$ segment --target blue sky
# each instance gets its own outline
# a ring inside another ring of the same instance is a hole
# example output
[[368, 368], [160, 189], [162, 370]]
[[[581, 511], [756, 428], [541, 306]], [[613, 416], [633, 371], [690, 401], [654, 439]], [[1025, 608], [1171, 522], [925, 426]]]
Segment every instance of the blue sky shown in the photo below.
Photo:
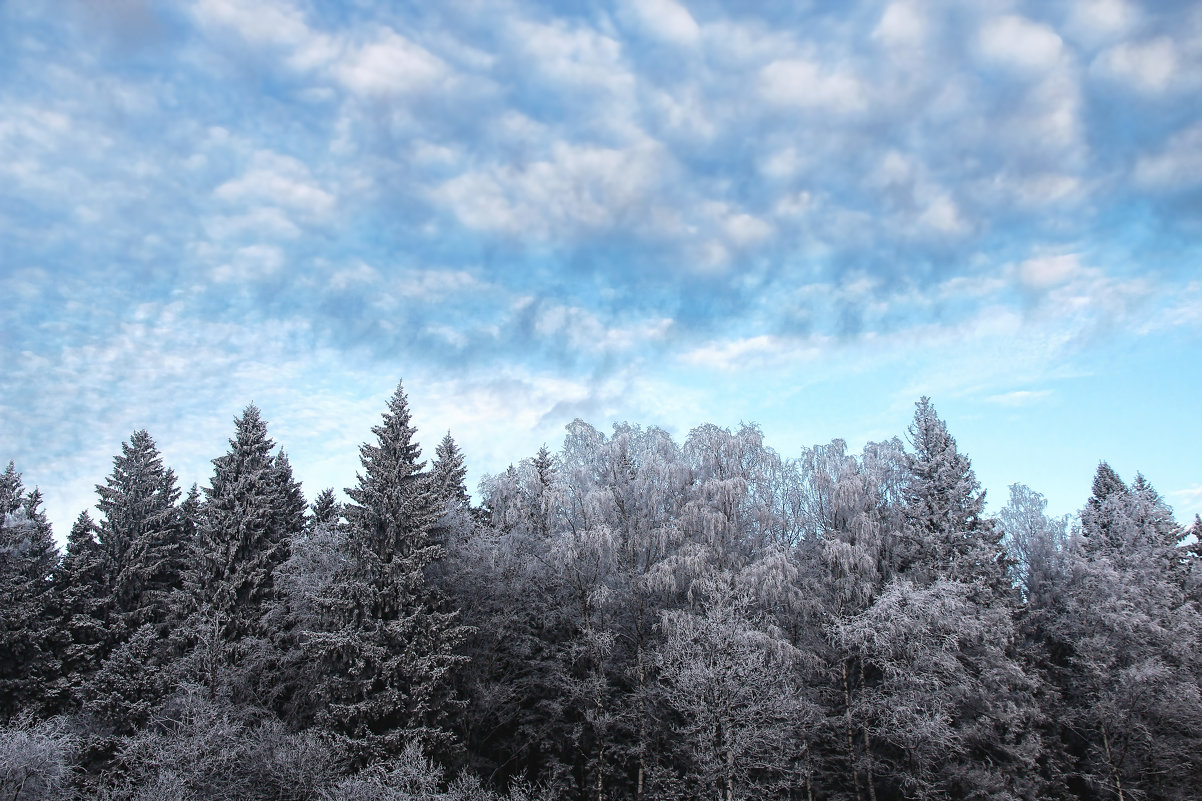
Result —
[[1081, 506], [1098, 460], [1107, 459], [1128, 479], [1141, 469], [1185, 521], [1202, 508], [1202, 378], [1202, 6], [1183, 2], [693, 2], [350, 2], [81, 0], [0, 4], [0, 333], [6, 378], [0, 385], [0, 440], [29, 485], [40, 485], [61, 537], [133, 429], [147, 427], [184, 483], [205, 483], [243, 405], [258, 403], [310, 495], [354, 482], [358, 448], [402, 377], [427, 454], [449, 428], [468, 455], [473, 480], [563, 439], [563, 426], [578, 416], [605, 430], [617, 419], [664, 426], [682, 440], [695, 424], [757, 422], [782, 455], [840, 436], [854, 446], [904, 433], [917, 397], [930, 394], [998, 507], [1016, 480], [1046, 494], [1054, 514]]

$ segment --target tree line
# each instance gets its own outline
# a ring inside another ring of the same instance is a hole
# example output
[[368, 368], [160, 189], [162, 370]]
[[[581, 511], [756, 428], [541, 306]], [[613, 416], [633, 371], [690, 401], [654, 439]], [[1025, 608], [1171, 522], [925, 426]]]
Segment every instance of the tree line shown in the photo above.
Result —
[[928, 399], [919, 400], [907, 435], [851, 452], [840, 439], [786, 459], [767, 446], [757, 427], [699, 426], [680, 444], [662, 429], [619, 423], [609, 436], [577, 419], [556, 454], [547, 448], [481, 481], [479, 506], [468, 496], [464, 456], [448, 432], [425, 462], [400, 385], [360, 454], [360, 469], [343, 502], [328, 488], [308, 502], [256, 406], [245, 407], [207, 485], [183, 492], [147, 431], [133, 432], [97, 490], [96, 517], [81, 512], [59, 554], [37, 489], [28, 490], [11, 462], [0, 478], [0, 799], [368, 799], [717, 799], [1119, 799], [1190, 799], [1202, 785], [1202, 520], [1181, 527], [1158, 492], [1139, 474], [1127, 483], [1103, 461], [1079, 516], [1049, 518], [1043, 496], [1017, 484], [997, 518], [988, 517], [974, 470]]

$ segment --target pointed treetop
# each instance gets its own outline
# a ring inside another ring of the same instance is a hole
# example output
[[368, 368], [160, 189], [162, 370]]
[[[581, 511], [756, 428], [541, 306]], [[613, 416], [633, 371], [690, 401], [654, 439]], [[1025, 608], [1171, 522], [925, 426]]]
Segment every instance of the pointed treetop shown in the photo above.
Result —
[[86, 509], [79, 514], [67, 538], [67, 547], [69, 551], [95, 546], [94, 534], [96, 530], [96, 525]]
[[332, 525], [338, 523], [341, 516], [341, 508], [336, 498], [334, 488], [326, 488], [319, 493], [310, 506], [311, 516], [310, 529], [323, 525]]
[[448, 431], [436, 449], [436, 458], [432, 466], [435, 483], [439, 490], [447, 500], [467, 501], [468, 495], [465, 483], [467, 471], [463, 454]]
[[421, 449], [414, 439], [416, 428], [412, 426], [407, 398], [402, 383], [398, 384], [379, 425], [372, 427], [372, 433], [377, 437], [377, 444], [365, 443], [360, 448], [361, 463], [366, 473], [360, 477], [361, 486], [367, 486], [382, 481], [388, 483], [419, 472], [425, 467], [425, 461], [420, 461]]
[[24, 490], [20, 473], [16, 471], [14, 462], [10, 461], [4, 471], [0, 476], [0, 520], [4, 515], [16, 512], [21, 506], [24, 496]]
[[1094, 509], [1099, 508], [1107, 498], [1128, 492], [1128, 488], [1121, 478], [1110, 466], [1106, 461], [1100, 461], [1092, 485], [1092, 494], [1088, 502]]

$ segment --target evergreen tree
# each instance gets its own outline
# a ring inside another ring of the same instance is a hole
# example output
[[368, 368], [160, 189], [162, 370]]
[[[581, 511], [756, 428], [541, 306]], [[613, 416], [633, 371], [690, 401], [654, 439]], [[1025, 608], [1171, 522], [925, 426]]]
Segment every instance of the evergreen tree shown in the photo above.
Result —
[[333, 626], [308, 638], [309, 649], [325, 668], [319, 693], [326, 703], [325, 723], [342, 742], [353, 762], [363, 764], [399, 754], [410, 740], [436, 749], [452, 745], [445, 721], [454, 701], [450, 693], [452, 669], [463, 660], [456, 653], [466, 633], [427, 576], [427, 568], [444, 553], [429, 533], [440, 511], [439, 498], [422, 463], [403, 386], [398, 385], [380, 424], [372, 429], [377, 441], [360, 447], [362, 469], [356, 486], [345, 490], [352, 501], [344, 508], [348, 523], [347, 562], [325, 601]]
[[923, 397], [918, 403], [909, 433], [914, 452], [908, 459], [910, 478], [905, 490], [905, 511], [911, 542], [908, 578], [930, 583], [940, 578], [966, 582], [980, 581], [984, 588], [1000, 596], [1011, 594], [1010, 561], [1001, 543], [1004, 534], [993, 520], [984, 517], [985, 492], [981, 490], [967, 456], [958, 452], [956, 443], [928, 397]]
[[164, 467], [155, 443], [146, 430], [138, 430], [122, 446], [122, 453], [114, 458], [114, 470], [97, 489], [99, 499], [97, 506], [103, 516], [99, 528], [99, 545], [114, 569], [111, 591], [116, 612], [110, 626], [112, 641], [123, 641], [144, 623], [162, 627], [182, 619], [185, 615], [184, 578], [190, 562], [192, 543], [188, 541], [177, 503], [180, 494], [173, 470]]
[[205, 499], [199, 533], [199, 549], [203, 562], [202, 597], [209, 614], [216, 616], [223, 637], [232, 642], [257, 631], [264, 604], [272, 598], [274, 569], [287, 558], [290, 538], [303, 529], [304, 504], [285, 456], [271, 457], [275, 443], [267, 436], [267, 426], [256, 406], [250, 404], [235, 421], [235, 435], [226, 454], [214, 460], [214, 473], [210, 485], [204, 489]]
[[49, 712], [55, 705], [53, 689], [59, 673], [59, 634], [55, 596], [51, 579], [58, 555], [49, 524], [40, 508], [41, 496], [37, 490], [26, 492], [14, 464], [10, 462], [0, 478], [0, 636], [0, 721], [6, 721], [22, 710], [37, 713]]
[[337, 500], [333, 488], [326, 488], [319, 493], [311, 504], [307, 527], [310, 532], [320, 526], [329, 526], [336, 525], [340, 522], [342, 514], [341, 505]]
[[432, 479], [437, 492], [450, 503], [459, 504], [466, 509], [469, 499], [465, 483], [467, 471], [463, 455], [448, 430], [436, 449], [436, 457], [432, 465]]
[[79, 515], [68, 537], [65, 553], [54, 574], [54, 582], [60, 605], [61, 625], [65, 639], [62, 657], [63, 666], [64, 694], [76, 703], [82, 702], [78, 692], [83, 683], [99, 669], [104, 654], [111, 605], [107, 594], [113, 567], [95, 538], [97, 528], [86, 510]]

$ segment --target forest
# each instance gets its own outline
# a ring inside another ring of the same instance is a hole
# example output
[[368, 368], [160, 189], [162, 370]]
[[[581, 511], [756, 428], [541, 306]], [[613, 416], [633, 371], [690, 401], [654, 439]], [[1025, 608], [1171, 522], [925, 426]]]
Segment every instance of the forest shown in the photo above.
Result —
[[658, 800], [1192, 799], [1202, 784], [1202, 520], [1182, 524], [1144, 476], [1123, 477], [1101, 462], [1078, 516], [1050, 518], [1042, 495], [1017, 483], [994, 519], [970, 464], [929, 399], [920, 399], [905, 435], [851, 452], [841, 439], [785, 457], [766, 446], [758, 427], [697, 426], [681, 444], [660, 428], [618, 423], [609, 435], [577, 419], [557, 453], [545, 447], [481, 482], [474, 502], [465, 485], [466, 458], [449, 432], [424, 459], [402, 384], [360, 448], [360, 470], [343, 497], [326, 488], [308, 500], [258, 408], [245, 407], [205, 486], [181, 487], [147, 430], [133, 432], [98, 485], [94, 512], [81, 511], [60, 552], [35, 490], [10, 462], [0, 479], [0, 801], [95, 799], [113, 801]]

